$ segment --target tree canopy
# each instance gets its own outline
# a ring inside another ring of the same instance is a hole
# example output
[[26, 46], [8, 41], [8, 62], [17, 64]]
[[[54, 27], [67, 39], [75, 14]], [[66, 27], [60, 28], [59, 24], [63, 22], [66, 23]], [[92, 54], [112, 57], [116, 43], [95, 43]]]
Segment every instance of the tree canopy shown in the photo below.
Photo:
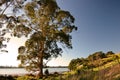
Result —
[[21, 10], [19, 9], [22, 9], [24, 5], [24, 2], [27, 0], [0, 0], [0, 52], [9, 52], [6, 50], [2, 48], [6, 48], [7, 46], [7, 44], [5, 43], [9, 42], [10, 38], [11, 37], [6, 36], [9, 32], [11, 35], [16, 34], [12, 32], [16, 30], [14, 29], [15, 27], [19, 22], [18, 18], [18, 14], [15, 14], [19, 11]]

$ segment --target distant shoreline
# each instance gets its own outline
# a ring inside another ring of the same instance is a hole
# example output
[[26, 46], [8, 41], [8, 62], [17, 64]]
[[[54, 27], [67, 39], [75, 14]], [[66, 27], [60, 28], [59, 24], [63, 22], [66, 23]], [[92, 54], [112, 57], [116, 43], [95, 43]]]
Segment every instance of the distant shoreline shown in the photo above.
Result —
[[[14, 75], [19, 75], [19, 76], [26, 75], [26, 74], [34, 74], [33, 72], [29, 72], [29, 71], [25, 70], [25, 68], [18, 68], [18, 67], [14, 68], [12, 67], [12, 68], [0, 68], [0, 75], [13, 75], [14, 76]], [[47, 67], [47, 68], [43, 68], [43, 74], [46, 69], [48, 69], [50, 74], [54, 74], [55, 72], [59, 74], [61, 74], [70, 70], [67, 67]], [[36, 73], [36, 72], [35, 73]]]
[[[46, 68], [68, 68], [68, 66], [45, 66], [47, 67], [43, 67]], [[25, 67], [21, 67], [9, 66], [0, 66], [1, 70], [3, 68], [23, 68]]]

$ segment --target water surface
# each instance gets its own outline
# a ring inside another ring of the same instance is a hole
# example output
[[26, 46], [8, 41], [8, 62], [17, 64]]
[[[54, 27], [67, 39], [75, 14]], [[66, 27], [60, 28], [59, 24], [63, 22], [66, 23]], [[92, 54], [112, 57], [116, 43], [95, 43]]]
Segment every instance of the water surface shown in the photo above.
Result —
[[[0, 68], [0, 75], [21, 75], [28, 74], [31, 73], [27, 71], [23, 68]], [[59, 72], [59, 73], [67, 71], [69, 71], [69, 69], [67, 68], [45, 68], [44, 67], [43, 72], [47, 69], [49, 70], [49, 73]]]

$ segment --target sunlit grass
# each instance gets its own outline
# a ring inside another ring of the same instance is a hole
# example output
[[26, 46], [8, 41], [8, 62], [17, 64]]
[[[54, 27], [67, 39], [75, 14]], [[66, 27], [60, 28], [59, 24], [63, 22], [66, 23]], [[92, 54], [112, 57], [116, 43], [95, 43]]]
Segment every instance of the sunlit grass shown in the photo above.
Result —
[[[111, 67], [119, 63], [118, 62], [118, 61], [113, 58], [114, 55], [110, 56], [107, 58], [100, 59], [102, 60], [100, 61], [103, 65], [93, 68], [94, 71], [98, 71], [106, 68]], [[114, 54], [118, 56], [119, 56], [119, 62], [120, 60], [120, 54]], [[104, 63], [106, 64], [103, 64]]]

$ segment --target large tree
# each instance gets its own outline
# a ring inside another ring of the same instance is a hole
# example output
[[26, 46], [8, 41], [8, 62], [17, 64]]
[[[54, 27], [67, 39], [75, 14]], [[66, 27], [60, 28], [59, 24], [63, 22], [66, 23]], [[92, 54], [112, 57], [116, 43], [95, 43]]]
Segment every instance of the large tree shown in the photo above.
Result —
[[[23, 4], [22, 2], [22, 5], [24, 6], [18, 6], [21, 7], [24, 12], [15, 16], [4, 16], [9, 20], [6, 25], [7, 30], [12, 34], [10, 35], [21, 38], [23, 36], [24, 36], [28, 37], [26, 41], [24, 46], [20, 46], [18, 50], [19, 54], [17, 58], [21, 61], [21, 65], [25, 67], [26, 67], [27, 70], [34, 71], [38, 71], [38, 77], [42, 77], [43, 75], [43, 68], [44, 60], [49, 60], [54, 57], [58, 57], [63, 52], [61, 47], [59, 45], [65, 46], [66, 47], [70, 49], [72, 48], [72, 44], [71, 42], [72, 36], [71, 38], [71, 33], [74, 29], [77, 30], [77, 27], [73, 26], [75, 25], [73, 24], [75, 19], [74, 18], [68, 11], [61, 10], [59, 6], [57, 4], [55, 0], [28, 0], [30, 1]], [[15, 12], [20, 8], [17, 8], [13, 9]], [[17, 1], [15, 0], [10, 0], [13, 1]], [[13, 2], [9, 2], [9, 4], [11, 3]], [[17, 0], [19, 1], [21, 0]], [[3, 17], [3, 14], [2, 15]]]

